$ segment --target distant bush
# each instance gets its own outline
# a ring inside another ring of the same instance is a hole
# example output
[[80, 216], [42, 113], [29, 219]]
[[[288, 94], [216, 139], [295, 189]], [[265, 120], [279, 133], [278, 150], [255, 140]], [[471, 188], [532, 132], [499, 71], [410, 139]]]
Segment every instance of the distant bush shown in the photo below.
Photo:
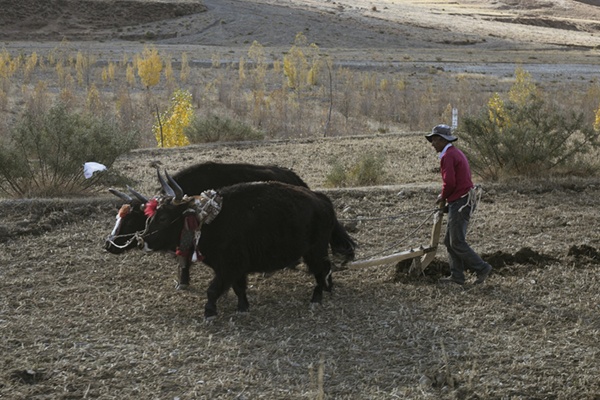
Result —
[[496, 180], [503, 177], [516, 176], [545, 177], [552, 173], [559, 174], [586, 174], [591, 170], [584, 157], [589, 152], [600, 147], [600, 135], [590, 126], [586, 125], [584, 113], [562, 111], [556, 105], [548, 103], [532, 82], [528, 73], [518, 67], [516, 74], [517, 80], [508, 93], [508, 99], [504, 102], [497, 93], [489, 101], [486, 107], [479, 116], [465, 116], [459, 134], [466, 144], [465, 152], [468, 156], [473, 170], [484, 178]]
[[224, 141], [241, 141], [264, 140], [264, 133], [255, 129], [249, 125], [233, 120], [226, 118], [222, 118], [215, 116], [209, 116], [205, 118], [195, 118], [188, 127], [184, 130], [185, 135], [188, 137], [191, 143], [202, 143]]
[[92, 179], [86, 180], [83, 175], [83, 163], [94, 160], [110, 168], [118, 156], [134, 148], [136, 144], [137, 134], [133, 132], [121, 132], [116, 122], [88, 115], [71, 112], [64, 105], [59, 104], [42, 113], [26, 112], [10, 131], [10, 139], [0, 146], [0, 194], [17, 197], [50, 197], [77, 194], [88, 189], [96, 183], [102, 174], [95, 174]]
[[332, 169], [326, 178], [326, 185], [332, 187], [363, 186], [371, 186], [381, 184], [385, 181], [384, 158], [380, 156], [370, 153], [362, 155], [355, 164], [348, 166], [343, 165], [339, 160], [335, 160], [332, 164]]
[[327, 174], [326, 179], [326, 186], [333, 187], [345, 187], [349, 185], [349, 177], [345, 166], [338, 160], [332, 161], [331, 171]]
[[465, 151], [469, 157], [473, 171], [484, 178], [496, 180], [508, 176], [521, 176], [542, 177], [552, 173], [578, 174], [578, 170], [582, 173], [587, 173], [588, 169], [582, 156], [600, 146], [599, 135], [590, 127], [586, 126], [583, 114], [574, 112], [564, 113], [532, 93], [527, 102], [519, 105], [511, 101], [505, 103], [502, 112], [502, 124], [498, 119], [498, 113], [492, 113], [496, 117], [490, 118], [489, 109], [479, 117], [464, 117], [460, 135], [467, 145]]

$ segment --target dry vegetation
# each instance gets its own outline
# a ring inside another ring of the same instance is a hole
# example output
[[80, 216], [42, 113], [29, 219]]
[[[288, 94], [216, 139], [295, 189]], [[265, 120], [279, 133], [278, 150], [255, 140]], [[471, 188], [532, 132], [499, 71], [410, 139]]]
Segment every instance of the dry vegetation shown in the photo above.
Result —
[[[410, 277], [403, 266], [388, 265], [335, 271], [333, 292], [320, 307], [308, 308], [312, 281], [302, 266], [269, 276], [251, 276], [249, 315], [236, 315], [233, 292], [221, 300], [219, 317], [207, 326], [201, 317], [210, 271], [200, 264], [193, 269], [191, 291], [175, 291], [176, 262], [168, 255], [133, 252], [118, 257], [102, 251], [103, 240], [113, 226], [118, 201], [103, 192], [98, 198], [9, 200], [0, 201], [0, 399], [142, 398], [178, 399], [439, 399], [600, 399], [599, 367], [600, 303], [600, 218], [597, 211], [600, 183], [594, 177], [547, 182], [516, 181], [497, 184], [486, 182], [481, 207], [475, 215], [469, 235], [473, 245], [496, 269], [485, 286], [462, 289], [437, 286], [434, 281], [448, 270], [443, 248], [424, 276]], [[171, 172], [198, 161], [240, 161], [291, 167], [313, 188], [323, 188], [333, 161], [353, 162], [359, 154], [371, 153], [384, 156], [385, 187], [328, 190], [338, 213], [359, 244], [359, 259], [427, 244], [431, 221], [424, 223], [439, 189], [437, 158], [420, 133], [410, 133], [438, 122], [451, 98], [480, 98], [510, 84], [510, 75], [464, 75], [446, 64], [466, 57], [473, 65], [490, 67], [483, 58], [512, 63], [524, 59], [547, 66], [568, 60], [588, 63], [596, 44], [576, 42], [595, 25], [579, 23], [574, 42], [586, 46], [582, 51], [509, 38], [524, 31], [517, 29], [482, 36], [458, 31], [463, 24], [432, 31], [424, 22], [452, 13], [463, 19], [474, 6], [481, 15], [482, 2], [462, 2], [442, 7], [430, 2], [435, 18], [424, 13], [415, 28], [416, 9], [405, 11], [410, 23], [399, 26], [365, 16], [394, 15], [398, 2], [388, 1], [350, 6], [344, 2], [306, 1], [289, 2], [299, 8], [289, 25], [312, 20], [311, 33], [326, 32], [313, 39], [341, 60], [395, 62], [384, 73], [392, 78], [400, 64], [402, 77], [412, 90], [405, 94], [409, 111], [420, 118], [415, 124], [380, 124], [375, 117], [346, 130], [336, 126], [341, 136], [324, 138], [319, 134], [255, 143], [196, 145], [178, 149], [143, 148], [121, 157], [112, 167], [131, 179], [134, 187], [150, 195], [157, 186], [151, 162], [158, 161]], [[278, 56], [289, 50], [294, 32], [282, 40], [281, 23], [271, 24], [274, 34], [269, 39], [257, 19], [226, 20], [225, 15], [281, 15], [286, 8], [242, 1], [245, 13], [227, 12], [225, 0], [219, 9], [214, 1], [205, 1], [224, 20], [217, 33], [196, 28], [214, 26], [208, 14], [106, 29], [107, 42], [4, 42], [12, 53], [49, 55], [57, 48], [75, 58], [78, 51], [116, 62], [143, 49], [143, 44], [118, 42], [118, 34], [134, 34], [180, 27], [179, 43], [157, 42], [162, 52], [178, 56], [185, 51], [198, 60], [192, 81], [198, 88], [206, 86], [201, 79], [239, 75], [238, 70], [204, 68], [214, 54], [230, 63], [248, 52], [251, 25], [261, 43], [273, 42], [266, 52]], [[541, 73], [543, 85], [561, 101], [593, 110], [598, 103], [593, 74], [565, 70], [556, 75]], [[8, 126], [34, 89], [34, 82], [9, 81], [10, 93], [25, 93], [24, 98], [11, 97], [3, 112], [3, 126]], [[486, 13], [514, 13], [525, 10], [542, 21], [557, 21], [531, 8], [532, 2], [518, 2], [503, 10], [500, 2]], [[420, 115], [415, 102], [440, 88], [449, 90]], [[130, 116], [149, 120], [142, 88], [136, 88], [140, 108], [132, 107]], [[56, 69], [38, 69], [44, 80], [55, 81]], [[117, 103], [113, 85], [105, 85], [109, 106]], [[35, 38], [44, 38], [48, 31], [24, 25]], [[394, 38], [399, 49], [386, 54], [381, 49]], [[73, 24], [71, 41], [88, 37]], [[155, 95], [167, 100], [168, 86], [164, 81]], [[334, 29], [359, 43], [353, 48]], [[235, 89], [222, 83], [220, 95]], [[365, 50], [376, 42], [380, 51]], [[553, 28], [544, 36], [556, 39]], [[414, 47], [403, 41], [410, 34]], [[417, 8], [418, 2], [400, 2]], [[472, 41], [466, 53], [464, 39]], [[244, 33], [232, 34], [234, 25]], [[96, 79], [104, 65], [99, 63]]]
[[[443, 249], [424, 277], [409, 277], [404, 268], [391, 265], [335, 272], [333, 296], [326, 296], [322, 307], [308, 308], [312, 280], [302, 267], [269, 276], [253, 276], [250, 281], [251, 313], [237, 316], [232, 292], [222, 300], [218, 319], [208, 326], [203, 322], [202, 307], [211, 271], [200, 265], [194, 267], [190, 292], [175, 291], [176, 260], [164, 254], [145, 255], [136, 251], [120, 257], [102, 251], [102, 240], [112, 227], [117, 203], [116, 199], [6, 201], [2, 203], [2, 298], [0, 325], [3, 336], [0, 393], [9, 398], [240, 398], [337, 398], [565, 398], [594, 399], [598, 397], [598, 337], [600, 330], [598, 272], [600, 265], [597, 202], [600, 183], [585, 181], [552, 185], [529, 183], [507, 186], [487, 186], [480, 211], [475, 215], [470, 234], [473, 246], [497, 267], [486, 286], [464, 290], [436, 286], [435, 279], [448, 272]], [[171, 166], [210, 159], [290, 164], [315, 188], [324, 180], [324, 160], [337, 150], [341, 155], [369, 147], [369, 142], [384, 143], [398, 155], [393, 166], [399, 178], [390, 188], [329, 190], [339, 215], [360, 245], [358, 258], [391, 253], [427, 243], [431, 221], [418, 228], [431, 209], [438, 189], [435, 157], [420, 136], [391, 136], [376, 138], [348, 138], [331, 145], [333, 139], [236, 146], [197, 146], [182, 151], [138, 151], [117, 163], [137, 180], [136, 186], [148, 194], [155, 186], [150, 159]]]

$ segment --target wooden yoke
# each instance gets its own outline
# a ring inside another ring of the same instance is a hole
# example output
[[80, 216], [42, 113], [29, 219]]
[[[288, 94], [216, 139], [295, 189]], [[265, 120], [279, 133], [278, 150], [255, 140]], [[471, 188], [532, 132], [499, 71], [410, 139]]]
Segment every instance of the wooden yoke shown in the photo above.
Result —
[[365, 260], [355, 261], [346, 266], [350, 268], [359, 268], [385, 264], [397, 263], [404, 260], [413, 259], [413, 263], [410, 269], [410, 273], [421, 273], [431, 262], [435, 257], [439, 242], [445, 205], [440, 203], [439, 209], [435, 211], [434, 218], [434, 223], [429, 244], [426, 248], [422, 246], [417, 249], [412, 249], [382, 257]]

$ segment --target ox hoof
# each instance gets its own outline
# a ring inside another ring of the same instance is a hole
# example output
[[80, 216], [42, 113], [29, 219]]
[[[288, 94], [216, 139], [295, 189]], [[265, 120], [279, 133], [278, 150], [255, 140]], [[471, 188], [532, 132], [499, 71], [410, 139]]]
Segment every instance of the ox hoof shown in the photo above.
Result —
[[188, 290], [189, 286], [188, 284], [183, 284], [177, 283], [176, 286], [176, 290]]
[[321, 302], [311, 302], [310, 305], [310, 310], [313, 311], [320, 308], [322, 306]]
[[212, 316], [208, 316], [210, 317], [205, 316], [204, 321], [206, 325], [210, 325], [211, 324], [215, 321], [216, 317], [216, 315]]

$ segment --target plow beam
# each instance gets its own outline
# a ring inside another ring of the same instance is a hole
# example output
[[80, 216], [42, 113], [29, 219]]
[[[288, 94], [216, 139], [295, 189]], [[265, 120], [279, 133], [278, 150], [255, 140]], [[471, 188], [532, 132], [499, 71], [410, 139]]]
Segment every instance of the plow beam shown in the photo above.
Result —
[[378, 258], [372, 258], [372, 259], [356, 261], [346, 265], [349, 268], [360, 268], [378, 265], [389, 264], [396, 263], [404, 260], [416, 258], [420, 257], [424, 257], [429, 254], [433, 254], [434, 257], [437, 249], [437, 246], [433, 248], [429, 247], [425, 248], [413, 249], [401, 252]]

